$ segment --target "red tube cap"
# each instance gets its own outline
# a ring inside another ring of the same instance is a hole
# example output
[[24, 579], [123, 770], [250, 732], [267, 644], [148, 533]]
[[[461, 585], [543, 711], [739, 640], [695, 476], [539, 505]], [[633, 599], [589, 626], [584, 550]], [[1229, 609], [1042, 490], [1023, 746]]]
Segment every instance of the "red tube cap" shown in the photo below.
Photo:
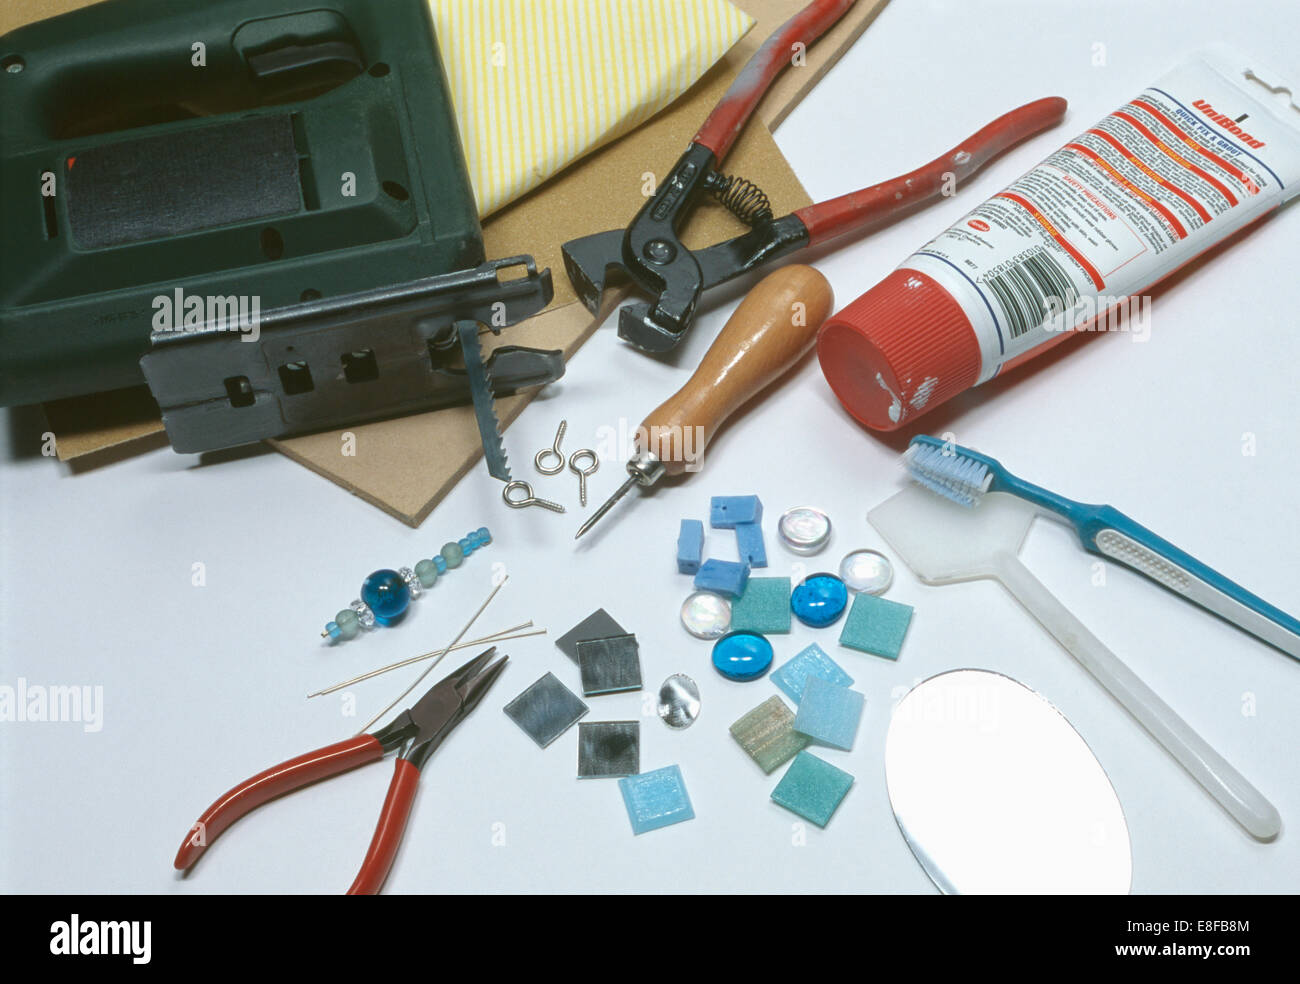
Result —
[[817, 347], [821, 370], [838, 399], [852, 416], [871, 429], [895, 430], [975, 384], [980, 372], [980, 352], [972, 324], [955, 298], [928, 275], [914, 270], [898, 269], [827, 321], [819, 332]]

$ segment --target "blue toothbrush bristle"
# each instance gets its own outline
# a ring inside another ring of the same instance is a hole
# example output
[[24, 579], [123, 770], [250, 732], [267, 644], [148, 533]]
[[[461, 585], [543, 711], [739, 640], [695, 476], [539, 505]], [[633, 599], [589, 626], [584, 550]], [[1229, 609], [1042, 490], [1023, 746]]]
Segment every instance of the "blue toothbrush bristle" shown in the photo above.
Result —
[[927, 488], [963, 506], [974, 506], [987, 490], [991, 479], [988, 467], [953, 450], [924, 444], [913, 444], [904, 452], [904, 462], [916, 481]]

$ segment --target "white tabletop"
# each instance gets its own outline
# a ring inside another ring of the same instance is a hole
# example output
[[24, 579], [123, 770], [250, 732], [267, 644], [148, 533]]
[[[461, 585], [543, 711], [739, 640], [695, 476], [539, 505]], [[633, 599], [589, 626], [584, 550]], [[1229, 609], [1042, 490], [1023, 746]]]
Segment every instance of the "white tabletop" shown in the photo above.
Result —
[[[1064, 528], [1040, 519], [1022, 557], [1047, 586], [1276, 804], [1288, 826], [1274, 844], [1255, 843], [994, 583], [923, 587], [900, 565], [890, 596], [917, 609], [897, 664], [838, 648], [835, 630], [801, 628], [775, 640], [779, 662], [816, 640], [851, 672], [868, 705], [852, 752], [818, 751], [857, 780], [827, 829], [805, 828], [768, 798], [780, 774], [765, 778], [727, 735], [730, 722], [777, 691], [770, 682], [728, 683], [709, 667], [709, 645], [686, 636], [676, 614], [689, 585], [672, 561], [679, 518], [706, 518], [710, 494], [759, 493], [773, 576], [835, 565], [847, 549], [881, 545], [864, 514], [901, 485], [897, 442], [862, 430], [844, 414], [812, 360], [717, 439], [699, 476], [627, 503], [575, 551], [571, 536], [580, 519], [574, 476], [534, 479], [539, 494], [565, 502], [568, 514], [504, 508], [499, 485], [477, 467], [416, 532], [271, 451], [210, 464], [163, 449], [79, 475], [39, 453], [40, 416], [8, 410], [0, 479], [0, 684], [102, 688], [102, 721], [0, 723], [0, 886], [12, 892], [335, 892], [347, 887], [367, 846], [392, 767], [376, 764], [281, 799], [239, 822], [183, 880], [170, 862], [190, 823], [225, 788], [275, 762], [348, 736], [414, 678], [409, 670], [350, 688], [351, 700], [303, 698], [319, 686], [447, 642], [487, 594], [495, 564], [511, 579], [477, 626], [487, 632], [532, 619], [552, 634], [508, 644], [512, 664], [483, 705], [428, 763], [388, 891], [934, 891], [894, 825], [881, 762], [891, 703], [916, 681], [951, 667], [985, 667], [1016, 677], [1058, 705], [1109, 772], [1131, 828], [1135, 893], [1293, 891], [1300, 882], [1299, 664], [1112, 564], [1096, 587], [1093, 561]], [[1285, 610], [1300, 611], [1296, 365], [1300, 364], [1295, 267], [1300, 218], [1291, 207], [1156, 299], [1149, 342], [1108, 335], [1079, 345], [1016, 385], [993, 385], [932, 420], [1029, 478], [1080, 500], [1110, 502]], [[830, 197], [913, 168], [1011, 107], [1048, 94], [1070, 99], [1068, 122], [997, 161], [960, 195], [818, 261], [843, 305], [876, 282], [926, 239], [1209, 40], [1224, 40], [1299, 77], [1300, 5], [1266, 0], [1239, 17], [1217, 2], [893, 2], [776, 135], [814, 199]], [[640, 718], [642, 769], [680, 764], [698, 817], [691, 822], [633, 838], [615, 781], [575, 781], [576, 730], [542, 752], [500, 711], [505, 702], [549, 669], [577, 691], [577, 671], [552, 640], [602, 605], [639, 639], [646, 692], [591, 698], [589, 720]], [[652, 361], [620, 345], [609, 322], [505, 436], [519, 472], [567, 417], [567, 447], [608, 451], [590, 491], [602, 498], [623, 475], [607, 432], [636, 423], [682, 381], [738, 300], [735, 290], [711, 296], [676, 365]], [[330, 649], [316, 635], [372, 569], [406, 565], [482, 525], [497, 539], [417, 602], [406, 624]], [[776, 516], [799, 503], [823, 506], [837, 525], [829, 552], [801, 562], [775, 543]], [[686, 732], [671, 732], [654, 716], [652, 693], [673, 672], [689, 672], [703, 690], [703, 717]], [[709, 555], [735, 558], [732, 534], [709, 531]]]

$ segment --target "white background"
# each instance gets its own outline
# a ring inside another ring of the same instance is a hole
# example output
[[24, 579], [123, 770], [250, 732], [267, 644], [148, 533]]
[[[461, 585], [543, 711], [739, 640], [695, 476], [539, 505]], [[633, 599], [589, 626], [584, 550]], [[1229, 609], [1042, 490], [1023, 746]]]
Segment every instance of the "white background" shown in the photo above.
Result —
[[[676, 615], [690, 582], [675, 572], [672, 550], [680, 517], [706, 518], [709, 495], [758, 492], [765, 504], [771, 576], [789, 573], [795, 559], [775, 544], [775, 517], [793, 504], [820, 504], [837, 523], [833, 547], [810, 565], [831, 568], [848, 548], [880, 545], [864, 514], [900, 486], [899, 439], [863, 432], [841, 411], [812, 360], [719, 437], [700, 476], [629, 503], [575, 550], [576, 481], [531, 475], [530, 458], [568, 418], [568, 449], [595, 444], [600, 428], [636, 422], [685, 379], [738, 298], [714, 294], [674, 366], [623, 348], [609, 322], [505, 437], [517, 469], [570, 512], [504, 509], [498, 484], [476, 468], [415, 532], [273, 452], [208, 463], [162, 450], [79, 475], [38, 454], [40, 416], [8, 410], [2, 471], [2, 682], [103, 686], [103, 731], [89, 735], [76, 723], [2, 723], [0, 883], [6, 890], [68, 892], [337, 892], [347, 887], [366, 848], [391, 771], [391, 759], [289, 796], [238, 822], [184, 880], [170, 866], [186, 828], [218, 793], [265, 766], [349, 735], [411, 680], [409, 670], [353, 688], [357, 717], [347, 717], [338, 698], [303, 699], [314, 688], [446, 642], [487, 594], [493, 563], [505, 564], [512, 578], [478, 625], [487, 632], [532, 618], [552, 635], [509, 644], [512, 664], [484, 705], [429, 762], [388, 891], [934, 891], [897, 832], [885, 790], [881, 753], [892, 699], [917, 680], [952, 667], [987, 667], [1018, 678], [1056, 703], [1088, 742], [1111, 777], [1131, 826], [1135, 892], [1278, 892], [1300, 887], [1299, 668], [1295, 661], [1111, 565], [1103, 588], [1092, 585], [1092, 560], [1064, 528], [1040, 520], [1023, 554], [1028, 565], [1108, 644], [1277, 805], [1287, 826], [1276, 844], [1253, 843], [995, 583], [926, 588], [901, 569], [889, 596], [917, 609], [897, 664], [838, 648], [836, 628], [775, 638], [778, 662], [817, 640], [853, 674], [868, 703], [854, 751], [823, 753], [857, 780], [829, 827], [795, 838], [794, 817], [768, 801], [779, 774], [764, 778], [726, 733], [731, 721], [776, 691], [771, 683], [730, 684], [710, 669], [708, 645], [685, 636]], [[1150, 341], [1100, 336], [937, 411], [923, 425], [998, 456], [1018, 473], [1078, 499], [1110, 502], [1285, 610], [1300, 611], [1296, 365], [1300, 364], [1295, 268], [1300, 219], [1291, 207], [1157, 298]], [[997, 161], [958, 196], [819, 261], [844, 306], [935, 233], [1207, 41], [1224, 40], [1300, 78], [1298, 4], [959, 2], [895, 0], [778, 133], [779, 142], [814, 199], [830, 197], [916, 167], [1009, 108], [1048, 94], [1070, 99], [1067, 123]], [[703, 717], [681, 734], [643, 716], [641, 767], [680, 763], [697, 813], [693, 822], [633, 838], [615, 781], [575, 781], [576, 729], [542, 752], [501, 713], [503, 704], [548, 669], [577, 691], [577, 671], [551, 641], [599, 605], [639, 636], [647, 693], [593, 698], [589, 721], [645, 715], [648, 696], [670, 672], [690, 672], [703, 689]], [[497, 539], [417, 602], [406, 624], [332, 649], [316, 635], [373, 568], [409, 564], [483, 524]], [[623, 475], [612, 457], [592, 479], [592, 496], [603, 497]], [[710, 531], [708, 554], [735, 558], [731, 533]], [[206, 587], [191, 586], [193, 563], [206, 564]], [[1245, 434], [1255, 434], [1257, 454], [1242, 455]]]

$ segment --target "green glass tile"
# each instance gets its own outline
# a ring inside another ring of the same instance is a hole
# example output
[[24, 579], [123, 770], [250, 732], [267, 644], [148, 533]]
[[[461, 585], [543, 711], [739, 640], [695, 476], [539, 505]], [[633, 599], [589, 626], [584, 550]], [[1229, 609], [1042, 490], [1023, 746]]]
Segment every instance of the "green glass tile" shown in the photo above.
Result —
[[864, 652], [897, 661], [913, 612], [913, 607], [865, 593], [855, 597], [839, 639], [841, 645]]
[[820, 827], [825, 827], [852, 785], [855, 777], [806, 751], [801, 751], [771, 794], [773, 801]]
[[731, 631], [749, 631], [765, 634], [789, 633], [791, 628], [791, 580], [785, 577], [763, 578], [751, 577], [740, 597], [732, 603]]
[[774, 695], [738, 719], [730, 728], [731, 735], [767, 775], [803, 750], [810, 739], [793, 731], [794, 715], [780, 697]]

